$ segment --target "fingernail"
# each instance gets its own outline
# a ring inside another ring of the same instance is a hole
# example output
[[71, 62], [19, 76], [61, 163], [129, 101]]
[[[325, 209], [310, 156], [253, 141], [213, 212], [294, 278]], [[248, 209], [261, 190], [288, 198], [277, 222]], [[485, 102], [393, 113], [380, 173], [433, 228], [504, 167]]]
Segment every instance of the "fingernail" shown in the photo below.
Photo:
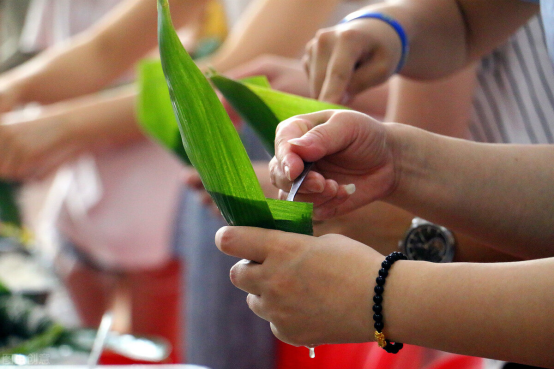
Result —
[[306, 185], [306, 190], [307, 190], [312, 193], [319, 193], [323, 192], [325, 186], [318, 182], [307, 182]]
[[290, 173], [290, 169], [288, 165], [285, 165], [284, 167], [284, 171], [286, 176], [289, 181], [292, 181]]
[[288, 140], [288, 143], [294, 145], [302, 147], [306, 147], [312, 144], [312, 140], [308, 137], [304, 136], [300, 138], [297, 138]]
[[356, 190], [356, 188], [355, 184], [348, 184], [350, 185], [345, 185], [344, 188], [347, 194], [350, 195], [354, 194]]

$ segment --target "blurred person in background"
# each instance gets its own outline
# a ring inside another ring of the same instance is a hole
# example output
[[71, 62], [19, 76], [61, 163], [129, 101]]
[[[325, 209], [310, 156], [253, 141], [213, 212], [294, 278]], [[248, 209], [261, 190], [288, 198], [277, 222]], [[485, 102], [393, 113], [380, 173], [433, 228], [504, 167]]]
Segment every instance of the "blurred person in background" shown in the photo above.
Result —
[[[116, 311], [115, 330], [142, 335], [154, 335], [166, 338], [172, 347], [171, 362], [181, 362], [179, 310], [181, 263], [174, 255], [170, 246], [175, 204], [181, 184], [182, 164], [157, 145], [144, 138], [137, 126], [134, 115], [134, 86], [125, 84], [132, 78], [131, 68], [138, 59], [156, 47], [156, 3], [139, 0], [115, 1], [35, 1], [30, 4], [21, 39], [22, 48], [30, 54], [45, 50], [29, 61], [0, 76], [0, 105], [5, 112], [0, 127], [0, 177], [24, 182], [31, 188], [38, 180], [53, 181], [44, 205], [52, 207], [50, 197], [58, 198], [52, 209], [42, 210], [62, 233], [61, 245], [56, 257], [56, 265], [84, 327], [97, 327], [104, 312], [111, 309]], [[178, 2], [183, 11], [176, 21], [181, 24], [189, 23], [194, 31], [203, 17], [207, 1]], [[23, 110], [28, 103], [39, 103], [43, 106]], [[94, 92], [114, 84], [120, 86], [98, 93]], [[131, 37], [140, 40], [129, 47]], [[149, 27], [150, 33], [142, 34]]]
[[[66, 42], [39, 55], [28, 63], [7, 73], [0, 77], [0, 106], [5, 111], [33, 101], [44, 104], [33, 118], [13, 111], [4, 116], [5, 123], [0, 127], [1, 176], [17, 180], [31, 180], [44, 177], [83, 152], [93, 153], [93, 157], [82, 156], [68, 171], [58, 171], [56, 179], [70, 178], [59, 227], [67, 239], [58, 264], [68, 270], [66, 281], [84, 322], [95, 325], [110, 302], [105, 291], [117, 281], [132, 280], [125, 284], [143, 291], [131, 291], [132, 313], [130, 331], [148, 334], [149, 328], [171, 340], [174, 345], [175, 322], [156, 313], [166, 312], [174, 306], [159, 308], [154, 304], [165, 305], [167, 300], [146, 294], [172, 294], [173, 283], [167, 285], [169, 292], [157, 288], [152, 276], [159, 270], [147, 270], [143, 264], [134, 275], [131, 270], [142, 263], [158, 261], [168, 255], [160, 245], [144, 245], [150, 238], [141, 237], [146, 230], [155, 230], [159, 238], [173, 224], [160, 217], [155, 225], [144, 221], [144, 212], [152, 217], [153, 210], [148, 207], [131, 222], [126, 222], [125, 231], [132, 230], [132, 235], [122, 231], [118, 219], [123, 219], [143, 202], [158, 201], [162, 193], [169, 208], [172, 191], [166, 190], [175, 184], [170, 176], [149, 176], [141, 162], [152, 150], [140, 146], [146, 145], [134, 118], [134, 104], [136, 93], [133, 86], [125, 86], [98, 94], [93, 93], [106, 86], [123, 73], [156, 44], [156, 20], [154, 3], [144, 0], [129, 0], [121, 4], [100, 22]], [[219, 51], [207, 61], [200, 62], [203, 67], [210, 65], [222, 72], [262, 54], [271, 53], [287, 56], [299, 55], [304, 44], [312, 34], [306, 31], [300, 39], [297, 28], [283, 26], [293, 14], [305, 30], [318, 28], [340, 1], [336, 0], [319, 1], [316, 8], [312, 2], [261, 0], [253, 3]], [[202, 345], [202, 356], [225, 359], [224, 366], [241, 367], [241, 362], [228, 362], [230, 353], [248, 360], [253, 367], [258, 367], [253, 361], [271, 359], [270, 367], [274, 367], [273, 338], [269, 350], [265, 346], [251, 357], [228, 346], [232, 342], [221, 336], [225, 347], [212, 351], [211, 340], [197, 339]], [[171, 1], [174, 24], [179, 26], [188, 22], [195, 24], [205, 5], [203, 1]], [[246, 329], [253, 320], [264, 325], [264, 336], [270, 337], [269, 328], [254, 316], [247, 320], [230, 315], [229, 325], [219, 322], [220, 314], [207, 324], [220, 333], [227, 333], [236, 325]], [[154, 198], [154, 186], [146, 187], [129, 174], [131, 166], [151, 183], [152, 179], [171, 182], [158, 187]], [[227, 291], [235, 292], [226, 279], [227, 268], [217, 264], [207, 267], [208, 275], [218, 270], [217, 282], [226, 286]], [[242, 351], [250, 349], [262, 336], [254, 336], [238, 345]], [[202, 298], [223, 313], [228, 302], [220, 299], [212, 301]], [[267, 159], [254, 165], [263, 175], [259, 177], [267, 180]], [[216, 249], [211, 236], [208, 244], [189, 245], [199, 250]], [[227, 11], [248, 2], [226, 2]], [[206, 280], [195, 280], [196, 286], [206, 292]], [[171, 280], [175, 274], [170, 272], [157, 280]], [[140, 198], [136, 193], [123, 195], [129, 190], [149, 194]], [[351, 8], [358, 8], [364, 2], [350, 1]], [[308, 8], [312, 17], [298, 18]], [[188, 244], [176, 242], [180, 249], [189, 249]], [[264, 188], [276, 192], [266, 180]], [[91, 190], [90, 184], [103, 184]], [[146, 253], [146, 246], [156, 257]]]

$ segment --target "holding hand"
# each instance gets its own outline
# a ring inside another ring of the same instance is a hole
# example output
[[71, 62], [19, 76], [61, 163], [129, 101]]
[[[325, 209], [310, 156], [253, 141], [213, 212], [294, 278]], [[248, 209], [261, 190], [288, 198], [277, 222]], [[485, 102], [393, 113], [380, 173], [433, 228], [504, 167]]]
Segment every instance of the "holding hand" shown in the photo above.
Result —
[[51, 173], [61, 164], [82, 151], [78, 141], [71, 141], [71, 130], [60, 118], [50, 117], [28, 119], [23, 112], [12, 112], [3, 115], [0, 124], [0, 177], [13, 180], [39, 179]]
[[401, 40], [393, 27], [383, 20], [371, 18], [361, 18], [320, 30], [307, 46], [304, 58], [304, 65], [309, 77], [309, 82], [311, 97], [337, 104], [347, 104], [353, 96], [370, 87], [378, 85], [386, 81], [396, 70], [403, 56]]
[[397, 180], [395, 165], [394, 149], [386, 124], [382, 124], [368, 116], [361, 113], [350, 111], [329, 110], [294, 117], [282, 122], [277, 128], [275, 156], [270, 163], [270, 172], [272, 183], [282, 190], [279, 198], [285, 199], [293, 181], [303, 171], [303, 161], [316, 163], [306, 178], [295, 199], [314, 203], [314, 219], [321, 220], [346, 213], [390, 194], [395, 188]]
[[271, 328], [276, 337], [290, 344], [311, 346], [327, 343], [365, 342], [373, 340], [373, 323], [371, 313], [374, 282], [383, 256], [367, 246], [340, 235], [326, 235], [318, 238], [303, 235], [249, 227], [224, 227], [216, 233], [216, 245], [224, 253], [244, 259], [231, 268], [231, 280], [235, 286], [249, 293], [246, 301], [254, 313], [271, 323]]

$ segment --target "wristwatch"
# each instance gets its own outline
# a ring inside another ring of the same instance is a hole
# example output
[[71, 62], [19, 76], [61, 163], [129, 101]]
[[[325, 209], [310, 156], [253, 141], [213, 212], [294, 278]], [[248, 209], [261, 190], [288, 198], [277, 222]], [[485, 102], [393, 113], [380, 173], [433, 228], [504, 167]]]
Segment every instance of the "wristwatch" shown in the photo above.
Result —
[[453, 233], [445, 227], [435, 224], [418, 217], [414, 217], [411, 225], [404, 237], [399, 243], [400, 251], [406, 255], [409, 260], [419, 260], [439, 263], [452, 262], [455, 252], [456, 242]]

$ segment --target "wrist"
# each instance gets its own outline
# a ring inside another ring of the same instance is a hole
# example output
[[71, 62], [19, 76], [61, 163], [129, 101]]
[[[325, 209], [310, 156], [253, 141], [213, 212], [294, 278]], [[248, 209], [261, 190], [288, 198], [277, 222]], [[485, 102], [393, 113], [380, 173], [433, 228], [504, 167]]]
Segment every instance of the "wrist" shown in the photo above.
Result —
[[393, 157], [394, 179], [393, 186], [391, 190], [383, 200], [414, 212], [410, 207], [417, 199], [418, 195], [427, 184], [424, 182], [430, 178], [429, 157], [428, 133], [424, 131], [408, 125], [396, 123], [387, 123], [387, 144], [390, 148]]

